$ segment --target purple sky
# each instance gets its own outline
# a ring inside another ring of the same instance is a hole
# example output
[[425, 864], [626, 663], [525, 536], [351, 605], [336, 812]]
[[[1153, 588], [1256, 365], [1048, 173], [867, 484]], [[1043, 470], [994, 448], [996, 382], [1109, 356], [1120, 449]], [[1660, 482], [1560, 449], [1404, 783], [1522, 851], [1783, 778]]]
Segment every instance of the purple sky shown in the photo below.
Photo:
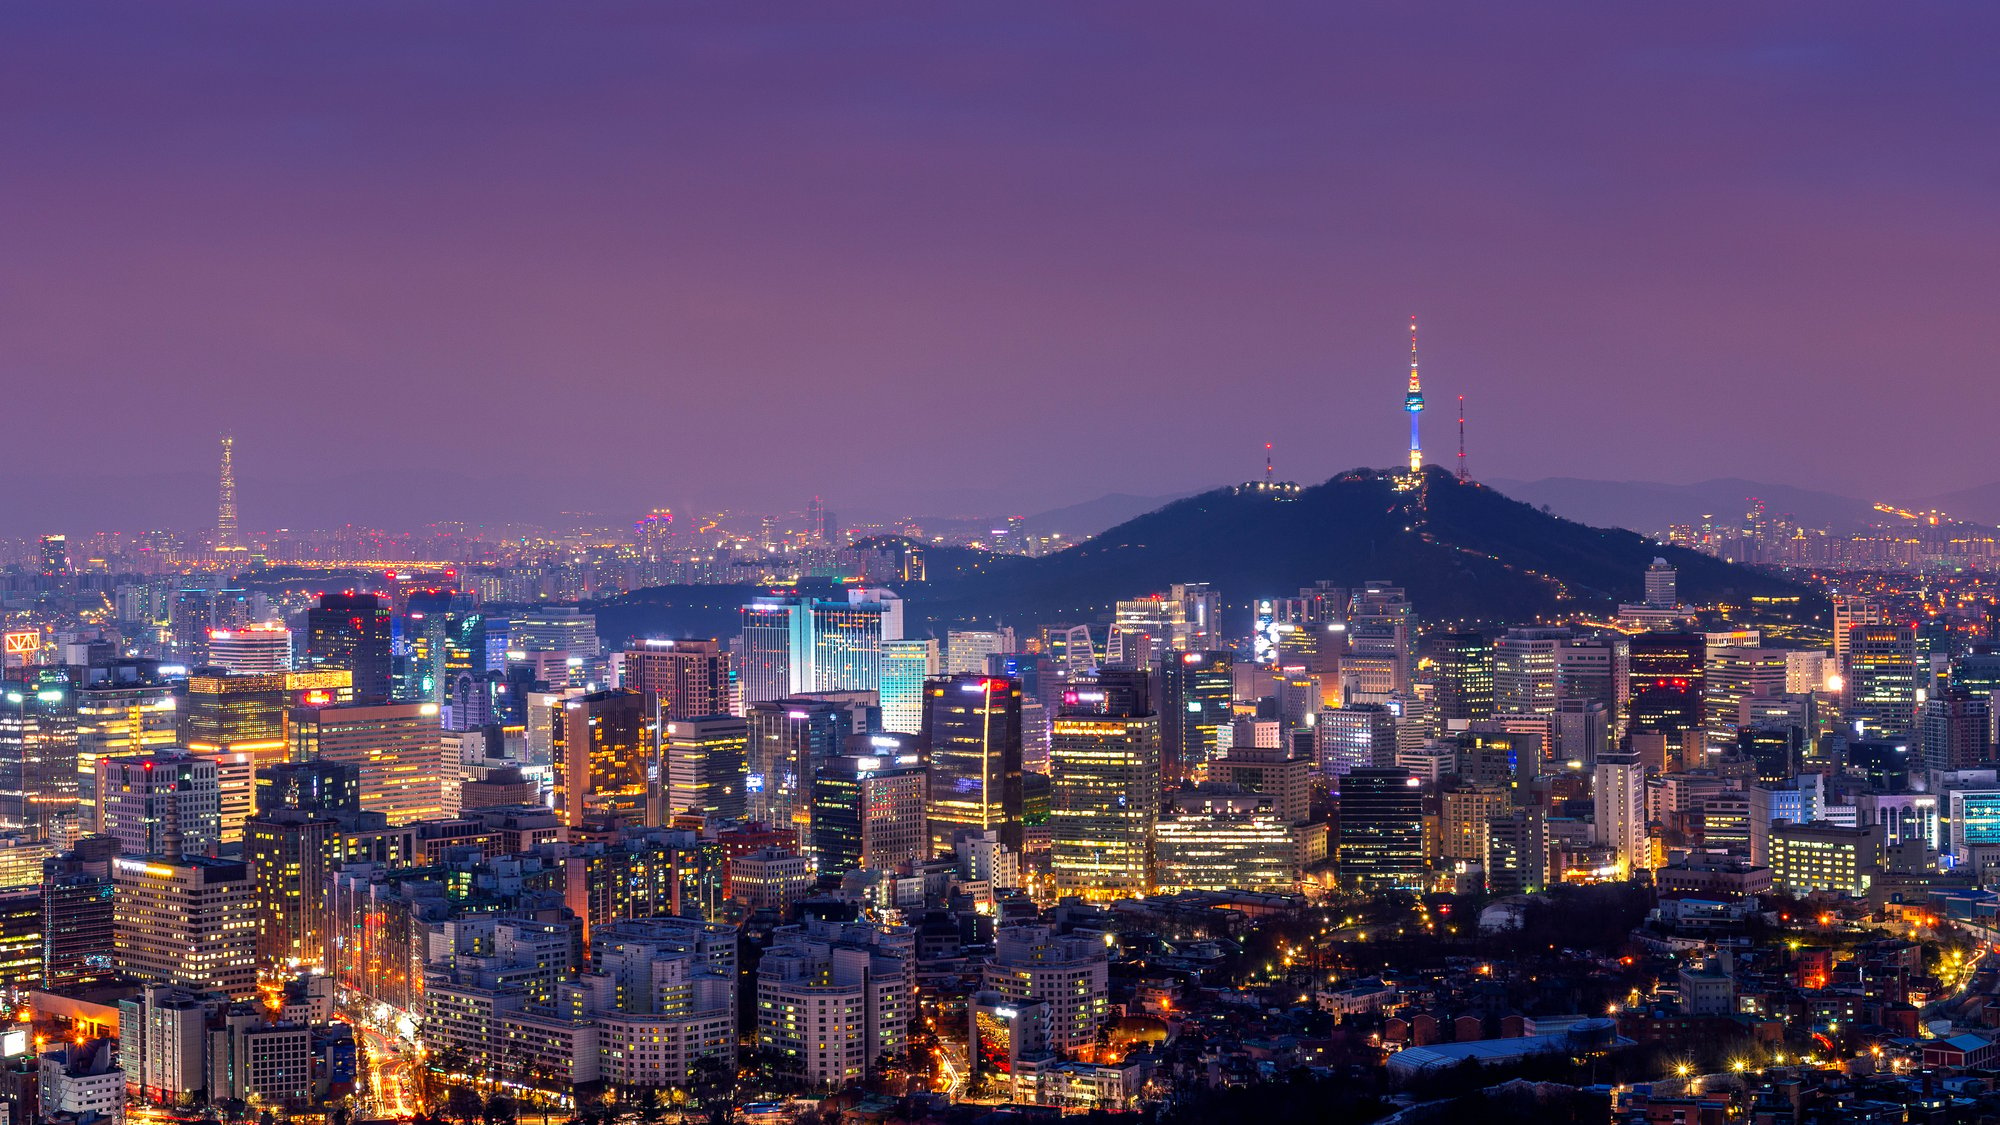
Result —
[[[833, 508], [931, 507], [1017, 489], [1025, 510], [1113, 491], [1170, 492], [1255, 476], [1268, 438], [1289, 478], [1401, 459], [1404, 320], [1423, 317], [1430, 448], [1449, 461], [1453, 395], [1468, 394], [1475, 473], [1679, 480], [1731, 474], [1871, 495], [1920, 496], [1994, 479], [2000, 83], [1991, 61], [2000, 11], [1987, 5], [1495, 4], [519, 4], [45, 3], [0, 11], [0, 347], [9, 462], [28, 471], [119, 479], [210, 473], [216, 433], [234, 427], [245, 488], [389, 469], [408, 474], [412, 517], [450, 513], [431, 479], [532, 478], [588, 507], [792, 503], [819, 491]], [[306, 507], [338, 523], [350, 501], [334, 494]], [[300, 517], [244, 511], [246, 526]]]

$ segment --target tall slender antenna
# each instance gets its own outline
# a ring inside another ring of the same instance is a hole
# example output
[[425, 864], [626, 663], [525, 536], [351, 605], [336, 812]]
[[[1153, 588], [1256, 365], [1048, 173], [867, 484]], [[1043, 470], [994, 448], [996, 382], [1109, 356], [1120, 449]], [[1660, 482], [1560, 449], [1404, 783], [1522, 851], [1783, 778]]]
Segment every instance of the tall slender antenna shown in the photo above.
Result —
[[1265, 445], [1267, 457], [1265, 481], [1267, 488], [1274, 483], [1274, 470], [1272, 450], [1273, 444], [1267, 441]]
[[1404, 407], [1410, 418], [1410, 442], [1408, 464], [1409, 473], [1414, 477], [1422, 472], [1422, 455], [1419, 437], [1419, 416], [1425, 406], [1419, 378], [1417, 354], [1417, 318], [1412, 314], [1410, 327], [1411, 333], [1411, 360]]
[[1469, 479], [1467, 468], [1465, 442], [1465, 426], [1464, 407], [1465, 397], [1462, 393], [1458, 398], [1458, 435], [1457, 476], [1460, 483], [1466, 483]]

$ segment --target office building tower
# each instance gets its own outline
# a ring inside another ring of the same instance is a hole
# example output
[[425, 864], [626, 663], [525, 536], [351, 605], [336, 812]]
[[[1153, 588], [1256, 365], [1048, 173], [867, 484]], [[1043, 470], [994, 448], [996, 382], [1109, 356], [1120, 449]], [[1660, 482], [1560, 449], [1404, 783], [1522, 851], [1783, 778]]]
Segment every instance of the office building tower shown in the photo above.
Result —
[[1022, 851], [1022, 773], [1021, 688], [1016, 680], [980, 675], [949, 675], [928, 681], [921, 744], [930, 764], [929, 815], [931, 854], [948, 851], [957, 832], [964, 829], [995, 830], [1010, 851]]
[[392, 826], [438, 817], [443, 813], [443, 761], [436, 705], [412, 702], [380, 705], [352, 704], [300, 710], [294, 713], [298, 739], [314, 748], [313, 757], [321, 761], [351, 766], [358, 772], [360, 808], [385, 815]]
[[1913, 733], [1920, 680], [1916, 629], [1911, 625], [1879, 624], [1852, 626], [1847, 637], [1843, 714], [1857, 737], [1908, 742]]
[[306, 662], [309, 667], [346, 669], [352, 673], [353, 701], [364, 703], [387, 703], [392, 695], [392, 649], [393, 619], [391, 611], [376, 594], [332, 593], [320, 595], [317, 604], [306, 612]]
[[658, 727], [642, 692], [619, 689], [588, 693], [564, 701], [555, 714], [553, 748], [556, 808], [568, 827], [580, 827], [589, 816], [617, 815], [637, 824], [656, 823], [650, 794], [657, 769]]
[[1539, 806], [1507, 810], [1497, 813], [1487, 826], [1487, 858], [1485, 867], [1488, 892], [1496, 896], [1537, 893], [1550, 883], [1550, 840], [1546, 813]]
[[1566, 764], [1579, 764], [1584, 770], [1593, 768], [1597, 758], [1609, 748], [1610, 719], [1608, 709], [1604, 703], [1588, 699], [1564, 699], [1557, 702], [1555, 715], [1554, 754], [1556, 761]]
[[172, 984], [199, 991], [217, 991], [239, 1001], [254, 997], [256, 984], [255, 953], [257, 930], [251, 876], [247, 862], [169, 854], [138, 857], [122, 856], [112, 861], [115, 892], [114, 927], [119, 939], [116, 955], [117, 968], [141, 979]]
[[1599, 754], [1593, 776], [1593, 795], [1596, 841], [1614, 850], [1622, 873], [1653, 867], [1647, 825], [1646, 770], [1638, 754], [1627, 751]]
[[1170, 894], [1193, 890], [1289, 892], [1296, 888], [1300, 872], [1298, 840], [1292, 827], [1276, 811], [1277, 797], [1263, 793], [1228, 791], [1206, 786], [1170, 791], [1167, 810], [1155, 828], [1156, 891]]
[[1182, 652], [1168, 655], [1160, 664], [1162, 759], [1163, 781], [1170, 787], [1203, 775], [1207, 764], [1218, 755], [1222, 732], [1233, 720], [1234, 677], [1233, 654], [1227, 650]]
[[1823, 821], [1774, 825], [1770, 830], [1768, 847], [1773, 891], [1802, 898], [1819, 892], [1849, 897], [1864, 897], [1881, 866], [1883, 842], [1882, 826], [1839, 825]]
[[261, 963], [283, 965], [317, 965], [322, 963], [326, 942], [325, 881], [340, 858], [341, 821], [331, 814], [295, 809], [277, 809], [250, 817], [244, 827], [244, 859], [248, 862], [253, 881], [252, 903], [256, 926], [256, 952]]
[[794, 829], [803, 843], [808, 829], [808, 804], [815, 769], [822, 762], [840, 753], [854, 727], [848, 712], [832, 701], [791, 698], [754, 703], [746, 710], [747, 740], [746, 756], [748, 805], [750, 818]]
[[1699, 764], [1703, 744], [1706, 643], [1701, 634], [1656, 632], [1637, 635], [1630, 640], [1629, 661], [1630, 701], [1626, 711], [1627, 731], [1662, 736], [1675, 759], [1690, 766]]
[[671, 719], [664, 722], [662, 784], [664, 799], [663, 820], [683, 815], [698, 815], [708, 818], [740, 820], [748, 816], [746, 759], [749, 728], [744, 718], [724, 713], [699, 717]]
[[157, 855], [173, 850], [192, 855], [214, 855], [222, 842], [221, 803], [218, 765], [213, 759], [165, 750], [156, 754], [99, 759], [96, 788], [102, 823], [102, 834], [118, 841], [124, 855]]
[[1448, 865], [1476, 865], [1484, 872], [1487, 865], [1490, 839], [1489, 822], [1508, 811], [1511, 803], [1510, 790], [1500, 786], [1467, 785], [1444, 791], [1441, 796], [1441, 834], [1439, 854]]
[[22, 678], [0, 682], [0, 829], [25, 832], [34, 840], [45, 840], [77, 818], [79, 795], [76, 692], [65, 675], [51, 668], [25, 670]]
[[39, 543], [41, 558], [41, 573], [46, 576], [57, 577], [70, 575], [71, 571], [66, 535], [61, 534], [48, 534], [41, 537]]
[[785, 1077], [814, 1086], [845, 1086], [875, 1074], [879, 1059], [899, 1057], [906, 1051], [915, 998], [915, 932], [910, 927], [816, 921], [777, 928], [758, 968], [756, 988], [757, 1046]]
[[821, 764], [814, 774], [810, 816], [811, 853], [822, 877], [859, 869], [891, 871], [905, 863], [925, 859], [928, 843], [925, 809], [927, 798], [927, 769], [920, 754], [903, 746], [900, 740], [881, 735], [886, 753], [835, 755]]
[[1110, 1017], [1108, 985], [1108, 946], [1103, 936], [1086, 930], [1063, 934], [1044, 924], [1001, 925], [995, 932], [992, 951], [983, 968], [983, 987], [1015, 1005], [1046, 1004], [1049, 1014], [1049, 1046], [1067, 1054], [1095, 1044], [1099, 1030]]
[[289, 755], [287, 715], [293, 700], [285, 674], [267, 675], [196, 675], [189, 678], [181, 712], [181, 747], [201, 756], [245, 754], [259, 767], [284, 761]]
[[1327, 779], [1342, 777], [1358, 769], [1391, 766], [1395, 760], [1397, 737], [1394, 714], [1386, 704], [1363, 703], [1320, 711], [1314, 729], [1314, 741], [1319, 771]]
[[1444, 724], [1487, 718], [1493, 713], [1495, 688], [1492, 648], [1479, 633], [1450, 632], [1431, 635], [1424, 644], [1428, 652], [1428, 676], [1433, 686], [1432, 702], [1439, 721]]
[[1743, 705], [1750, 700], [1779, 696], [1784, 693], [1787, 675], [1787, 653], [1782, 649], [1722, 647], [1709, 650], [1705, 665], [1705, 705], [1708, 748], [1719, 751], [1733, 746], [1742, 720]]
[[885, 603], [835, 601], [763, 597], [742, 608], [741, 658], [743, 699], [747, 704], [814, 692], [875, 691], [880, 687]]
[[952, 630], [947, 632], [944, 675], [983, 675], [988, 665], [988, 658], [995, 654], [1010, 653], [1016, 650], [1014, 630], [1005, 627], [994, 630]]
[[1103, 702], [1066, 702], [1053, 723], [1050, 746], [1052, 789], [1052, 870], [1059, 893], [1095, 899], [1115, 899], [1147, 894], [1152, 887], [1153, 833], [1159, 814], [1161, 786], [1160, 720], [1148, 697], [1146, 671], [1105, 670], [1098, 672], [1093, 690], [1069, 693], [1100, 696]]
[[112, 973], [115, 961], [114, 886], [110, 865], [120, 849], [115, 841], [99, 836], [85, 836], [73, 850], [45, 861], [40, 891], [42, 907], [42, 989], [51, 990], [66, 989], [105, 979]]
[[731, 654], [717, 639], [645, 639], [623, 652], [621, 687], [646, 693], [657, 705], [659, 718], [664, 721], [729, 714], [736, 712]]
[[601, 652], [595, 615], [574, 607], [550, 606], [511, 617], [508, 632], [510, 646], [516, 650], [532, 652], [559, 652], [588, 659], [596, 657]]
[[1883, 609], [1880, 602], [1863, 596], [1855, 595], [1834, 594], [1832, 598], [1834, 658], [1837, 666], [1844, 675], [1847, 668], [1851, 630], [1856, 627], [1877, 625], [1883, 622]]
[[1493, 643], [1493, 710], [1495, 714], [1548, 714], [1553, 712], [1557, 698], [1557, 652], [1571, 636], [1566, 629], [1514, 628]]
[[293, 809], [324, 813], [360, 811], [360, 773], [354, 764], [312, 759], [308, 761], [280, 763], [261, 768], [256, 774], [254, 807], [257, 813], [264, 814], [283, 809]]
[[1392, 695], [1410, 695], [1414, 666], [1416, 627], [1413, 609], [1402, 589], [1373, 579], [1351, 594], [1347, 613], [1346, 648], [1341, 664], [1345, 695], [1350, 701], [1382, 702]]
[[1621, 710], [1629, 693], [1629, 642], [1624, 636], [1601, 636], [1572, 637], [1564, 641], [1556, 650], [1556, 699], [1558, 703], [1568, 700], [1589, 700], [1604, 703], [1614, 739], [1620, 731]]
[[158, 674], [157, 661], [121, 661], [82, 669], [83, 681], [76, 689], [76, 764], [79, 798], [79, 830], [87, 833], [99, 831], [96, 791], [97, 764], [102, 758], [155, 752], [178, 744], [179, 702], [174, 682]]
[[231, 675], [280, 675], [292, 669], [292, 632], [280, 622], [261, 622], [228, 629], [210, 629], [207, 639], [208, 663]]
[[1656, 557], [1648, 567], [1644, 577], [1644, 604], [1649, 608], [1667, 610], [1677, 609], [1679, 605], [1677, 586], [1677, 570], [1663, 558]]
[[812, 643], [810, 654], [811, 678], [805, 692], [878, 691], [880, 683], [884, 623], [892, 608], [900, 616], [901, 603], [816, 601], [809, 606]]
[[883, 729], [891, 733], [916, 734], [921, 732], [924, 701], [924, 682], [941, 673], [942, 663], [938, 642], [934, 639], [916, 640], [884, 640], [882, 655], [882, 672], [879, 693]]
[[1042, 634], [1042, 650], [1058, 676], [1065, 679], [1088, 672], [1100, 663], [1089, 625], [1054, 625], [1044, 627]]
[[1339, 779], [1336, 802], [1338, 807], [1337, 862], [1342, 880], [1369, 890], [1392, 889], [1421, 890], [1426, 873], [1421, 782], [1404, 768], [1355, 768]]
[[743, 704], [774, 700], [808, 689], [809, 669], [802, 661], [794, 668], [794, 654], [810, 650], [809, 615], [797, 599], [762, 598], [741, 609], [741, 626], [737, 654]]
[[1952, 686], [1925, 700], [1920, 709], [1921, 767], [1933, 771], [1950, 771], [1989, 768], [1994, 764], [1993, 727], [1991, 696], [1983, 696]]

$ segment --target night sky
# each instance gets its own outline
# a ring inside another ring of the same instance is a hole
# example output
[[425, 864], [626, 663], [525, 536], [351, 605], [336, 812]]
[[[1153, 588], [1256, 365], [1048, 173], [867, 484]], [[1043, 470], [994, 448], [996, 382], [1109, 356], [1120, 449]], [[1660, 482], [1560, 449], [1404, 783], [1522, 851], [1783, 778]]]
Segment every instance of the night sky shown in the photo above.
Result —
[[1276, 441], [1280, 475], [1305, 480], [1402, 459], [1406, 317], [1422, 317], [1429, 448], [1449, 461], [1454, 395], [1467, 394], [1475, 474], [1683, 480], [1732, 474], [1866, 495], [1920, 496], [1993, 480], [2000, 167], [2000, 7], [1970, 4], [903, 4], [479, 3], [37, 3], [0, 11], [0, 359], [7, 455], [26, 521], [130, 519], [107, 495], [152, 496], [157, 522], [205, 514], [218, 432], [236, 430], [247, 527], [559, 504], [601, 510], [799, 504], [816, 491], [839, 511], [1033, 510], [1113, 491], [1179, 492], [1260, 474], [1263, 441]]

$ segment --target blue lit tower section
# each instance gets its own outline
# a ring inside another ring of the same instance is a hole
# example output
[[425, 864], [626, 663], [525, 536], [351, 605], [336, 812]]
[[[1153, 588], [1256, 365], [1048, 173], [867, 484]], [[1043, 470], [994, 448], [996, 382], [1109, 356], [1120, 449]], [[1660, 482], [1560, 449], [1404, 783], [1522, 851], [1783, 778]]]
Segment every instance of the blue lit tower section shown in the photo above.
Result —
[[1417, 317], [1411, 316], [1411, 349], [1409, 377], [1404, 407], [1410, 419], [1409, 472], [1414, 475], [1421, 471], [1422, 457], [1419, 430], [1419, 417], [1424, 408], [1424, 401], [1419, 378], [1417, 351]]

